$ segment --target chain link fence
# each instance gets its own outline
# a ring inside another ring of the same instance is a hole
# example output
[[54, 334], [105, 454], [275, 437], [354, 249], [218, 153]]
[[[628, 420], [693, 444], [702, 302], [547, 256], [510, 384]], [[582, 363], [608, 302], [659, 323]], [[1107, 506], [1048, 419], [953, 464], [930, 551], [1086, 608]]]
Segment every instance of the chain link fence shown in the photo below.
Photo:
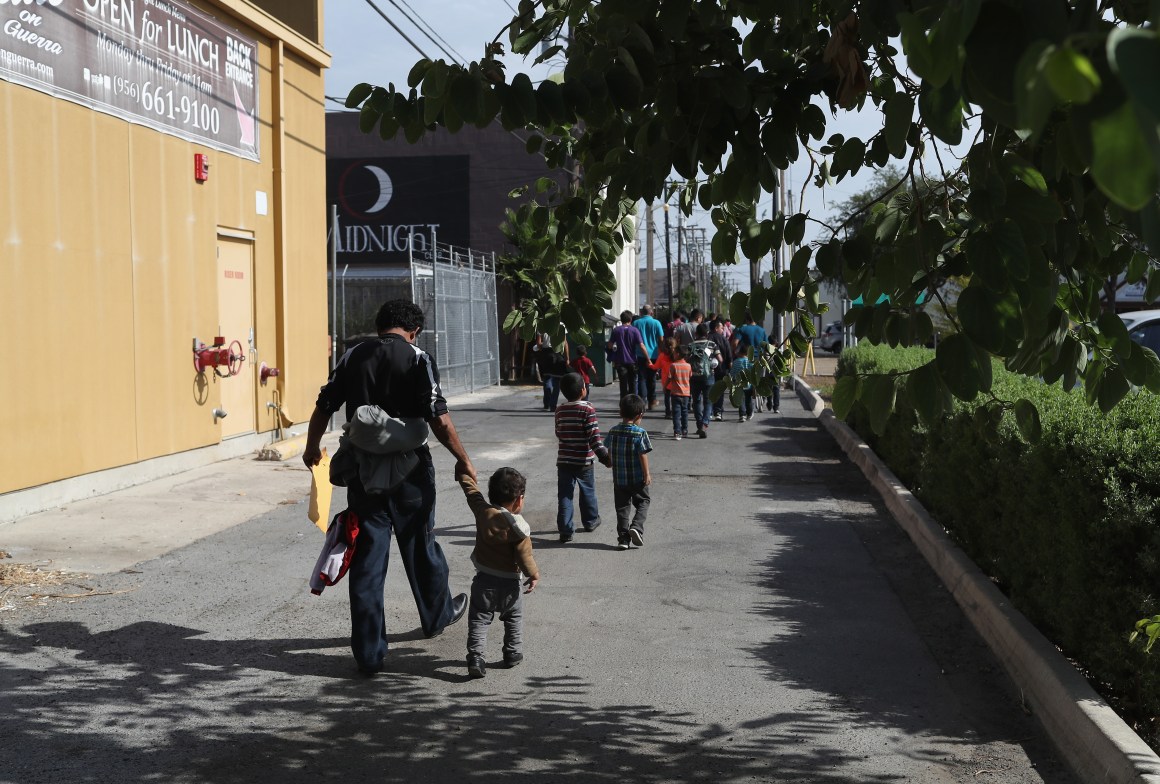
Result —
[[497, 308], [495, 262], [494, 254], [485, 254], [435, 242], [431, 248], [411, 251], [411, 297], [426, 313], [426, 327], [416, 343], [435, 359], [444, 393], [450, 395], [476, 391], [500, 383], [499, 326]]

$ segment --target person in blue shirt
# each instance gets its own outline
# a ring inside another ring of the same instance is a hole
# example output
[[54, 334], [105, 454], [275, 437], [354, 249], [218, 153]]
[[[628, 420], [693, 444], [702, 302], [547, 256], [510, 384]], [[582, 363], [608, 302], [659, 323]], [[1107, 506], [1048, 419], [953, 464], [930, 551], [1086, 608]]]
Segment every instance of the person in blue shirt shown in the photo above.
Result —
[[734, 330], [732, 341], [735, 356], [745, 354], [751, 346], [756, 353], [760, 353], [763, 344], [768, 343], [768, 336], [765, 330], [756, 323], [751, 313], [746, 311], [744, 325]]
[[651, 366], [656, 361], [664, 335], [664, 328], [660, 321], [654, 317], [652, 307], [646, 304], [640, 308], [640, 315], [634, 320], [633, 324], [641, 334], [642, 343], [637, 356], [638, 369], [636, 393], [647, 401], [648, 410], [654, 409], [657, 401], [656, 388], [656, 375]]

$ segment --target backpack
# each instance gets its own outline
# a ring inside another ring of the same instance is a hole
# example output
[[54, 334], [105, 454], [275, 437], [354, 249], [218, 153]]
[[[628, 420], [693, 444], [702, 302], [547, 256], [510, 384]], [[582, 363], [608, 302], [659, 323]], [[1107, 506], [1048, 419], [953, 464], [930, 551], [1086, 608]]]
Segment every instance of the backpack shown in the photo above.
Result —
[[689, 357], [689, 362], [692, 368], [692, 376], [712, 377], [713, 373], [712, 361], [717, 351], [717, 347], [712, 340], [698, 340], [692, 344]]

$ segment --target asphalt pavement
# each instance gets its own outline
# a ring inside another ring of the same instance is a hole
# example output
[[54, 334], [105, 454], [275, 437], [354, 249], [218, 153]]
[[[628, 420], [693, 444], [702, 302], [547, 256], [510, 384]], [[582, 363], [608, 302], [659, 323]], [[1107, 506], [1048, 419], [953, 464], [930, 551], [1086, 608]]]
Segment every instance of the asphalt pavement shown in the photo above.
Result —
[[[536, 388], [521, 387], [454, 401], [453, 418], [482, 478], [508, 464], [529, 476], [526, 510], [544, 580], [525, 605], [525, 662], [513, 670], [493, 665], [483, 680], [469, 680], [465, 665], [466, 620], [433, 640], [424, 640], [402, 568], [392, 563], [387, 590], [387, 624], [392, 644], [383, 676], [358, 678], [351, 655], [345, 584], [312, 597], [306, 584], [322, 535], [304, 514], [309, 475], [300, 464], [234, 460], [0, 526], [0, 547], [19, 560], [81, 571], [66, 587], [7, 590], [0, 602], [0, 782], [435, 782], [1051, 782], [1074, 782], [1002, 670], [862, 476], [813, 418], [787, 392], [780, 413], [712, 424], [708, 438], [676, 441], [657, 410], [644, 421], [654, 440], [652, 505], [643, 549], [617, 551], [610, 473], [597, 467], [603, 526], [565, 545], [557, 542], [554, 429]], [[447, 554], [456, 591], [470, 586], [473, 524], [445, 451], [436, 447], [438, 538]], [[606, 387], [593, 394], [605, 430], [615, 422], [615, 389]], [[489, 639], [489, 662], [499, 660], [502, 626], [496, 622]]]

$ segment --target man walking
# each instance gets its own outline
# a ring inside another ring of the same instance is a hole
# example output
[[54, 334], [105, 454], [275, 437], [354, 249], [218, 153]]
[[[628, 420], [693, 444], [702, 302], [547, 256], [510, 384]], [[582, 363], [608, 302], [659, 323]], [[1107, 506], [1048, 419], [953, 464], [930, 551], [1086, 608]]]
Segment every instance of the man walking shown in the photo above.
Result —
[[704, 314], [698, 309], [694, 309], [690, 314], [688, 320], [675, 330], [674, 334], [678, 337], [681, 347], [687, 349], [696, 339], [696, 329], [704, 320]]
[[652, 307], [646, 304], [640, 308], [640, 316], [635, 319], [633, 323], [642, 336], [642, 347], [637, 356], [638, 374], [636, 394], [646, 400], [650, 411], [656, 404], [656, 375], [651, 365], [656, 361], [664, 334], [663, 324], [652, 315], [653, 311]]
[[626, 310], [620, 314], [620, 324], [612, 330], [607, 346], [607, 357], [615, 367], [619, 380], [621, 397], [636, 393], [637, 380], [637, 356], [643, 343], [641, 334], [632, 323], [632, 311]]
[[[358, 518], [359, 530], [348, 576], [352, 630], [351, 645], [360, 672], [371, 676], [381, 670], [387, 649], [384, 594], [392, 530], [418, 607], [421, 625], [426, 637], [434, 637], [462, 617], [468, 605], [466, 593], [451, 597], [446, 559], [433, 534], [436, 491], [433, 464], [429, 448], [425, 444], [414, 451], [419, 463], [388, 492], [376, 495], [366, 491], [356, 477], [348, 486], [348, 509]], [[425, 420], [431, 431], [456, 459], [455, 475], [476, 478], [475, 470], [458, 437], [439, 385], [438, 372], [431, 357], [414, 344], [424, 325], [424, 311], [407, 300], [386, 301], [375, 318], [379, 339], [363, 342], [344, 353], [321, 390], [310, 421], [303, 461], [309, 468], [317, 464], [321, 456], [319, 445], [331, 414], [344, 406], [348, 422], [361, 406], [379, 406], [390, 418]]]

